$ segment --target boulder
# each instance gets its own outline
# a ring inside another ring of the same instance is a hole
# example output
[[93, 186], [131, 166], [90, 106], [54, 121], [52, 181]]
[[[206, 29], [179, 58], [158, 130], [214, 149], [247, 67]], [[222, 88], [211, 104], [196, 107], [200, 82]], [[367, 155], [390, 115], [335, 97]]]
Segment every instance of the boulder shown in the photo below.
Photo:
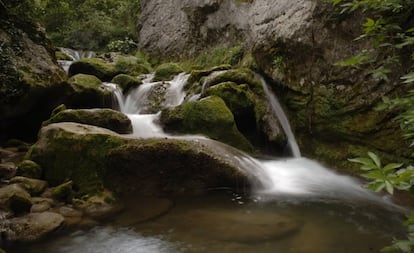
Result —
[[139, 78], [124, 74], [119, 74], [112, 79], [111, 82], [119, 85], [122, 88], [124, 95], [126, 92], [127, 94], [129, 90], [136, 88], [143, 83], [142, 82]]
[[172, 80], [174, 76], [179, 74], [180, 73], [185, 71], [177, 64], [175, 63], [165, 63], [160, 65], [155, 69], [155, 74], [153, 80], [154, 81], [167, 81]]
[[71, 88], [71, 92], [69, 96], [69, 101], [66, 103], [75, 107], [83, 107], [92, 108], [101, 107], [110, 103], [106, 101], [111, 101], [111, 91], [104, 88], [101, 84], [102, 84], [101, 80], [96, 77], [92, 75], [82, 74], [78, 74], [69, 78], [68, 82]]
[[30, 194], [25, 191], [20, 185], [16, 184], [12, 184], [4, 187], [0, 188], [0, 205], [3, 205], [8, 207], [14, 212], [19, 214], [24, 212], [28, 212], [30, 209], [32, 205]]
[[25, 177], [18, 176], [13, 178], [10, 181], [11, 184], [18, 184], [24, 188], [26, 190], [32, 195], [38, 195], [42, 193], [46, 188], [47, 186], [47, 182], [43, 180], [29, 178]]
[[44, 126], [49, 124], [61, 122], [74, 122], [106, 128], [121, 134], [127, 134], [132, 133], [132, 127], [130, 119], [124, 114], [120, 112], [114, 110], [108, 109], [82, 109], [74, 110], [69, 109], [58, 112], [54, 115], [48, 120], [43, 123]]
[[[73, 181], [74, 196], [95, 195], [101, 192], [106, 188], [117, 193], [141, 192], [147, 195], [172, 194], [184, 193], [191, 194], [203, 192], [212, 187], [230, 187], [238, 191], [248, 189], [252, 184], [249, 180], [251, 175], [248, 170], [242, 169], [247, 165], [234, 158], [243, 155], [238, 151], [222, 144], [207, 140], [149, 139], [129, 139], [106, 129], [74, 123], [55, 123], [42, 128], [39, 134], [39, 140], [31, 148], [27, 156], [41, 165], [44, 170], [44, 178], [52, 185], [58, 185], [69, 179]], [[229, 152], [234, 155], [227, 156], [224, 154]]]
[[51, 110], [63, 100], [68, 88], [64, 82], [67, 77], [63, 69], [60, 68], [54, 58], [54, 53], [51, 44], [40, 27], [33, 23], [25, 21], [21, 18], [8, 14], [7, 10], [1, 14], [0, 25], [0, 39], [1, 43], [0, 48], [1, 53], [0, 64], [0, 143], [11, 138], [17, 138], [27, 140], [31, 140], [35, 138], [40, 126], [41, 121], [47, 118]]
[[115, 57], [114, 61], [115, 63], [115, 67], [119, 73], [122, 73], [127, 74], [133, 76], [138, 76], [142, 74], [147, 74], [151, 72], [152, 70], [151, 65], [144, 59], [140, 57], [133, 56], [129, 56], [119, 55]]
[[16, 173], [17, 176], [21, 176], [33, 178], [37, 179], [41, 178], [42, 174], [42, 169], [36, 162], [29, 160], [24, 160], [18, 165]]
[[216, 96], [210, 96], [195, 102], [188, 102], [174, 108], [168, 108], [163, 110], [161, 116], [161, 123], [167, 131], [170, 131], [182, 133], [199, 134], [205, 135], [213, 139], [218, 140], [248, 152], [253, 152], [253, 147], [249, 142], [239, 131], [235, 123], [233, 115], [222, 99]]
[[13, 241], [30, 242], [37, 241], [43, 238], [47, 235], [53, 232], [57, 229], [62, 225], [64, 221], [64, 217], [59, 214], [51, 212], [44, 212], [40, 213], [31, 213], [27, 215], [10, 219], [10, 223], [9, 228], [4, 234], [5, 240]]
[[71, 64], [69, 68], [69, 76], [73, 76], [79, 74], [83, 74], [92, 75], [98, 78], [103, 81], [109, 81], [120, 72], [112, 65], [99, 58], [83, 58]]

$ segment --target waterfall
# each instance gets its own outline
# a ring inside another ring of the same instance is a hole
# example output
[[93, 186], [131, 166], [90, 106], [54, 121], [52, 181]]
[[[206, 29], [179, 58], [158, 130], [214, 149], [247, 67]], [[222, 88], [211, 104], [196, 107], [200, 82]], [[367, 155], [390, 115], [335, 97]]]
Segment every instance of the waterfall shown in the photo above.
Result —
[[299, 148], [287, 117], [282, 108], [277, 98], [273, 93], [274, 92], [270, 91], [266, 82], [262, 76], [257, 76], [260, 80], [262, 84], [263, 89], [269, 102], [271, 106], [272, 111], [276, 114], [287, 138], [288, 142], [288, 146], [289, 146], [292, 153], [293, 157], [297, 158], [301, 157], [300, 149]]
[[183, 73], [168, 82], [151, 82], [153, 75], [145, 78], [143, 84], [124, 97], [121, 90], [114, 84], [104, 84], [114, 89], [114, 95], [120, 111], [126, 113], [132, 122], [134, 131], [133, 136], [144, 138], [153, 137], [176, 138], [200, 142], [210, 147], [223, 157], [226, 161], [234, 165], [244, 172], [256, 187], [255, 192], [259, 199], [280, 198], [296, 199], [335, 200], [343, 199], [348, 201], [361, 200], [367, 200], [381, 204], [393, 205], [392, 203], [384, 201], [381, 197], [363, 188], [357, 180], [351, 177], [337, 174], [318, 163], [309, 159], [300, 156], [300, 152], [287, 118], [275, 96], [268, 88], [264, 79], [260, 77], [263, 87], [273, 111], [278, 117], [287, 136], [289, 145], [293, 154], [293, 158], [274, 158], [270, 160], [258, 160], [228, 145], [200, 136], [172, 136], [164, 133], [161, 127], [156, 123], [160, 115], [160, 112], [149, 114], [141, 113], [146, 105], [151, 90], [158, 85], [166, 86], [162, 107], [177, 106], [184, 101], [185, 94], [183, 88], [189, 76]]
[[68, 73], [69, 68], [72, 63], [81, 59], [82, 58], [92, 58], [96, 56], [96, 53], [92, 51], [87, 51], [77, 50], [66, 48], [61, 47], [57, 48], [63, 53], [69, 56], [72, 60], [58, 60], [58, 64]]

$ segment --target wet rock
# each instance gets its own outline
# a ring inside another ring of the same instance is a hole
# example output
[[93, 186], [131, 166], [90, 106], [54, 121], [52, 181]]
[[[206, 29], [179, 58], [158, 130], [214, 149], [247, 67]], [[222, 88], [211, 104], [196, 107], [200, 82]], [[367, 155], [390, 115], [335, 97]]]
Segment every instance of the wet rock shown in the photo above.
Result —
[[42, 173], [42, 169], [36, 162], [29, 160], [24, 160], [19, 164], [17, 168], [16, 175], [26, 177], [38, 179], [41, 177]]
[[143, 74], [147, 74], [153, 71], [151, 66], [144, 57], [140, 57], [128, 55], [129, 56], [121, 55], [116, 55], [113, 60], [115, 63], [115, 67], [119, 73], [128, 74], [126, 75], [134, 76], [138, 76]]
[[73, 208], [67, 206], [63, 206], [58, 209], [58, 212], [61, 214], [65, 217], [80, 217], [82, 216], [82, 212]]
[[106, 128], [121, 134], [127, 134], [132, 133], [132, 127], [130, 119], [124, 114], [120, 112], [114, 110], [108, 109], [79, 109], [75, 110], [67, 109], [59, 112], [54, 115], [48, 120], [43, 123], [44, 126], [49, 124], [61, 122], [73, 122], [90, 125], [98, 126], [104, 128]]
[[21, 187], [20, 185], [16, 184], [11, 184], [13, 185], [8, 185], [4, 187], [0, 188], [0, 205], [4, 205], [9, 207], [13, 212], [20, 214], [20, 213], [29, 212], [32, 205], [30, 194]]
[[222, 99], [216, 96], [211, 96], [195, 102], [188, 102], [174, 108], [168, 108], [162, 111], [161, 118], [161, 122], [166, 130], [169, 131], [181, 133], [200, 134], [205, 135], [213, 139], [221, 141], [240, 149], [252, 153], [253, 151], [253, 147], [249, 142], [239, 131], [235, 123], [233, 115]]
[[64, 217], [59, 214], [51, 212], [43, 212], [41, 213], [31, 213], [25, 216], [10, 219], [10, 225], [9, 230], [4, 233], [5, 239], [12, 241], [20, 241], [27, 242], [36, 241], [43, 238], [57, 229], [62, 225], [64, 221]]
[[15, 177], [10, 180], [10, 183], [14, 184], [18, 184], [20, 185], [32, 195], [38, 195], [42, 193], [46, 188], [48, 184], [47, 183], [46, 181], [42, 180], [35, 179], [19, 176]]
[[0, 179], [9, 179], [13, 177], [16, 173], [17, 167], [16, 169], [16, 165], [12, 162], [5, 162], [0, 164]]

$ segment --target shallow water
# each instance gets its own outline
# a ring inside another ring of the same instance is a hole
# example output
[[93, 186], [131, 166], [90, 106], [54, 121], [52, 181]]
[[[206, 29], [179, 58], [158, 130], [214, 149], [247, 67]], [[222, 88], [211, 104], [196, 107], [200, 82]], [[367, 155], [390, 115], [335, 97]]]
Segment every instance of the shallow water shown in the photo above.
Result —
[[[47, 242], [31, 245], [14, 245], [8, 252], [21, 253], [73, 253], [77, 252], [124, 253], [159, 252], [252, 252], [316, 253], [347, 252], [357, 253], [378, 252], [384, 246], [388, 245], [394, 237], [402, 236], [404, 231], [402, 225], [403, 217], [401, 213], [389, 211], [375, 204], [316, 201], [311, 202], [293, 201], [262, 201], [258, 199], [247, 199], [232, 193], [215, 192], [205, 196], [180, 198], [172, 200], [158, 199], [143, 201], [135, 197], [127, 200], [127, 209], [104, 226], [60, 236]], [[155, 209], [161, 210], [153, 218], [143, 222], [139, 217], [145, 213], [150, 213]], [[166, 206], [167, 213], [161, 211]], [[167, 202], [175, 204], [168, 206]]]

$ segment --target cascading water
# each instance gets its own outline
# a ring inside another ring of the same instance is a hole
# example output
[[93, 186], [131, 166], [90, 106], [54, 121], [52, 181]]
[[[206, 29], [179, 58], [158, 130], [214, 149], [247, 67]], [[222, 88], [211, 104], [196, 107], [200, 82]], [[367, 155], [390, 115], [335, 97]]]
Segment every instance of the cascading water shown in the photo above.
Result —
[[[288, 121], [276, 97], [268, 88], [264, 79], [259, 77], [272, 109], [277, 116], [288, 139], [288, 143], [294, 158], [267, 160], [263, 161], [255, 159], [240, 151], [221, 143], [198, 136], [188, 136], [182, 137], [167, 135], [156, 123], [160, 113], [150, 114], [140, 114], [149, 95], [151, 88], [163, 82], [151, 82], [151, 75], [140, 87], [132, 91], [124, 98], [120, 90], [114, 92], [120, 111], [126, 113], [133, 123], [134, 131], [133, 135], [137, 137], [163, 137], [187, 139], [200, 141], [228, 157], [232, 163], [236, 163], [239, 168], [248, 174], [253, 181], [258, 181], [259, 186], [255, 194], [268, 198], [274, 196], [279, 198], [284, 196], [311, 199], [343, 199], [352, 200], [359, 199], [370, 200], [379, 203], [385, 202], [380, 197], [364, 189], [358, 181], [348, 176], [339, 175], [329, 170], [318, 163], [309, 159], [301, 157], [300, 151]], [[177, 106], [183, 102], [185, 95], [183, 88], [188, 78], [186, 74], [182, 73], [169, 82], [163, 83], [168, 85], [165, 94], [165, 99], [162, 107]]]
[[69, 68], [72, 63], [81, 59], [82, 58], [92, 58], [96, 56], [96, 53], [92, 51], [87, 51], [77, 50], [66, 48], [59, 47], [58, 49], [63, 53], [70, 57], [73, 60], [58, 60], [58, 64], [68, 73]]
[[276, 115], [286, 135], [288, 142], [288, 146], [290, 147], [293, 157], [297, 158], [301, 157], [301, 155], [300, 150], [293, 133], [287, 117], [282, 108], [277, 98], [273, 93], [274, 92], [270, 91], [266, 82], [262, 76], [257, 76], [260, 80], [262, 84], [263, 89], [270, 104], [272, 110]]

